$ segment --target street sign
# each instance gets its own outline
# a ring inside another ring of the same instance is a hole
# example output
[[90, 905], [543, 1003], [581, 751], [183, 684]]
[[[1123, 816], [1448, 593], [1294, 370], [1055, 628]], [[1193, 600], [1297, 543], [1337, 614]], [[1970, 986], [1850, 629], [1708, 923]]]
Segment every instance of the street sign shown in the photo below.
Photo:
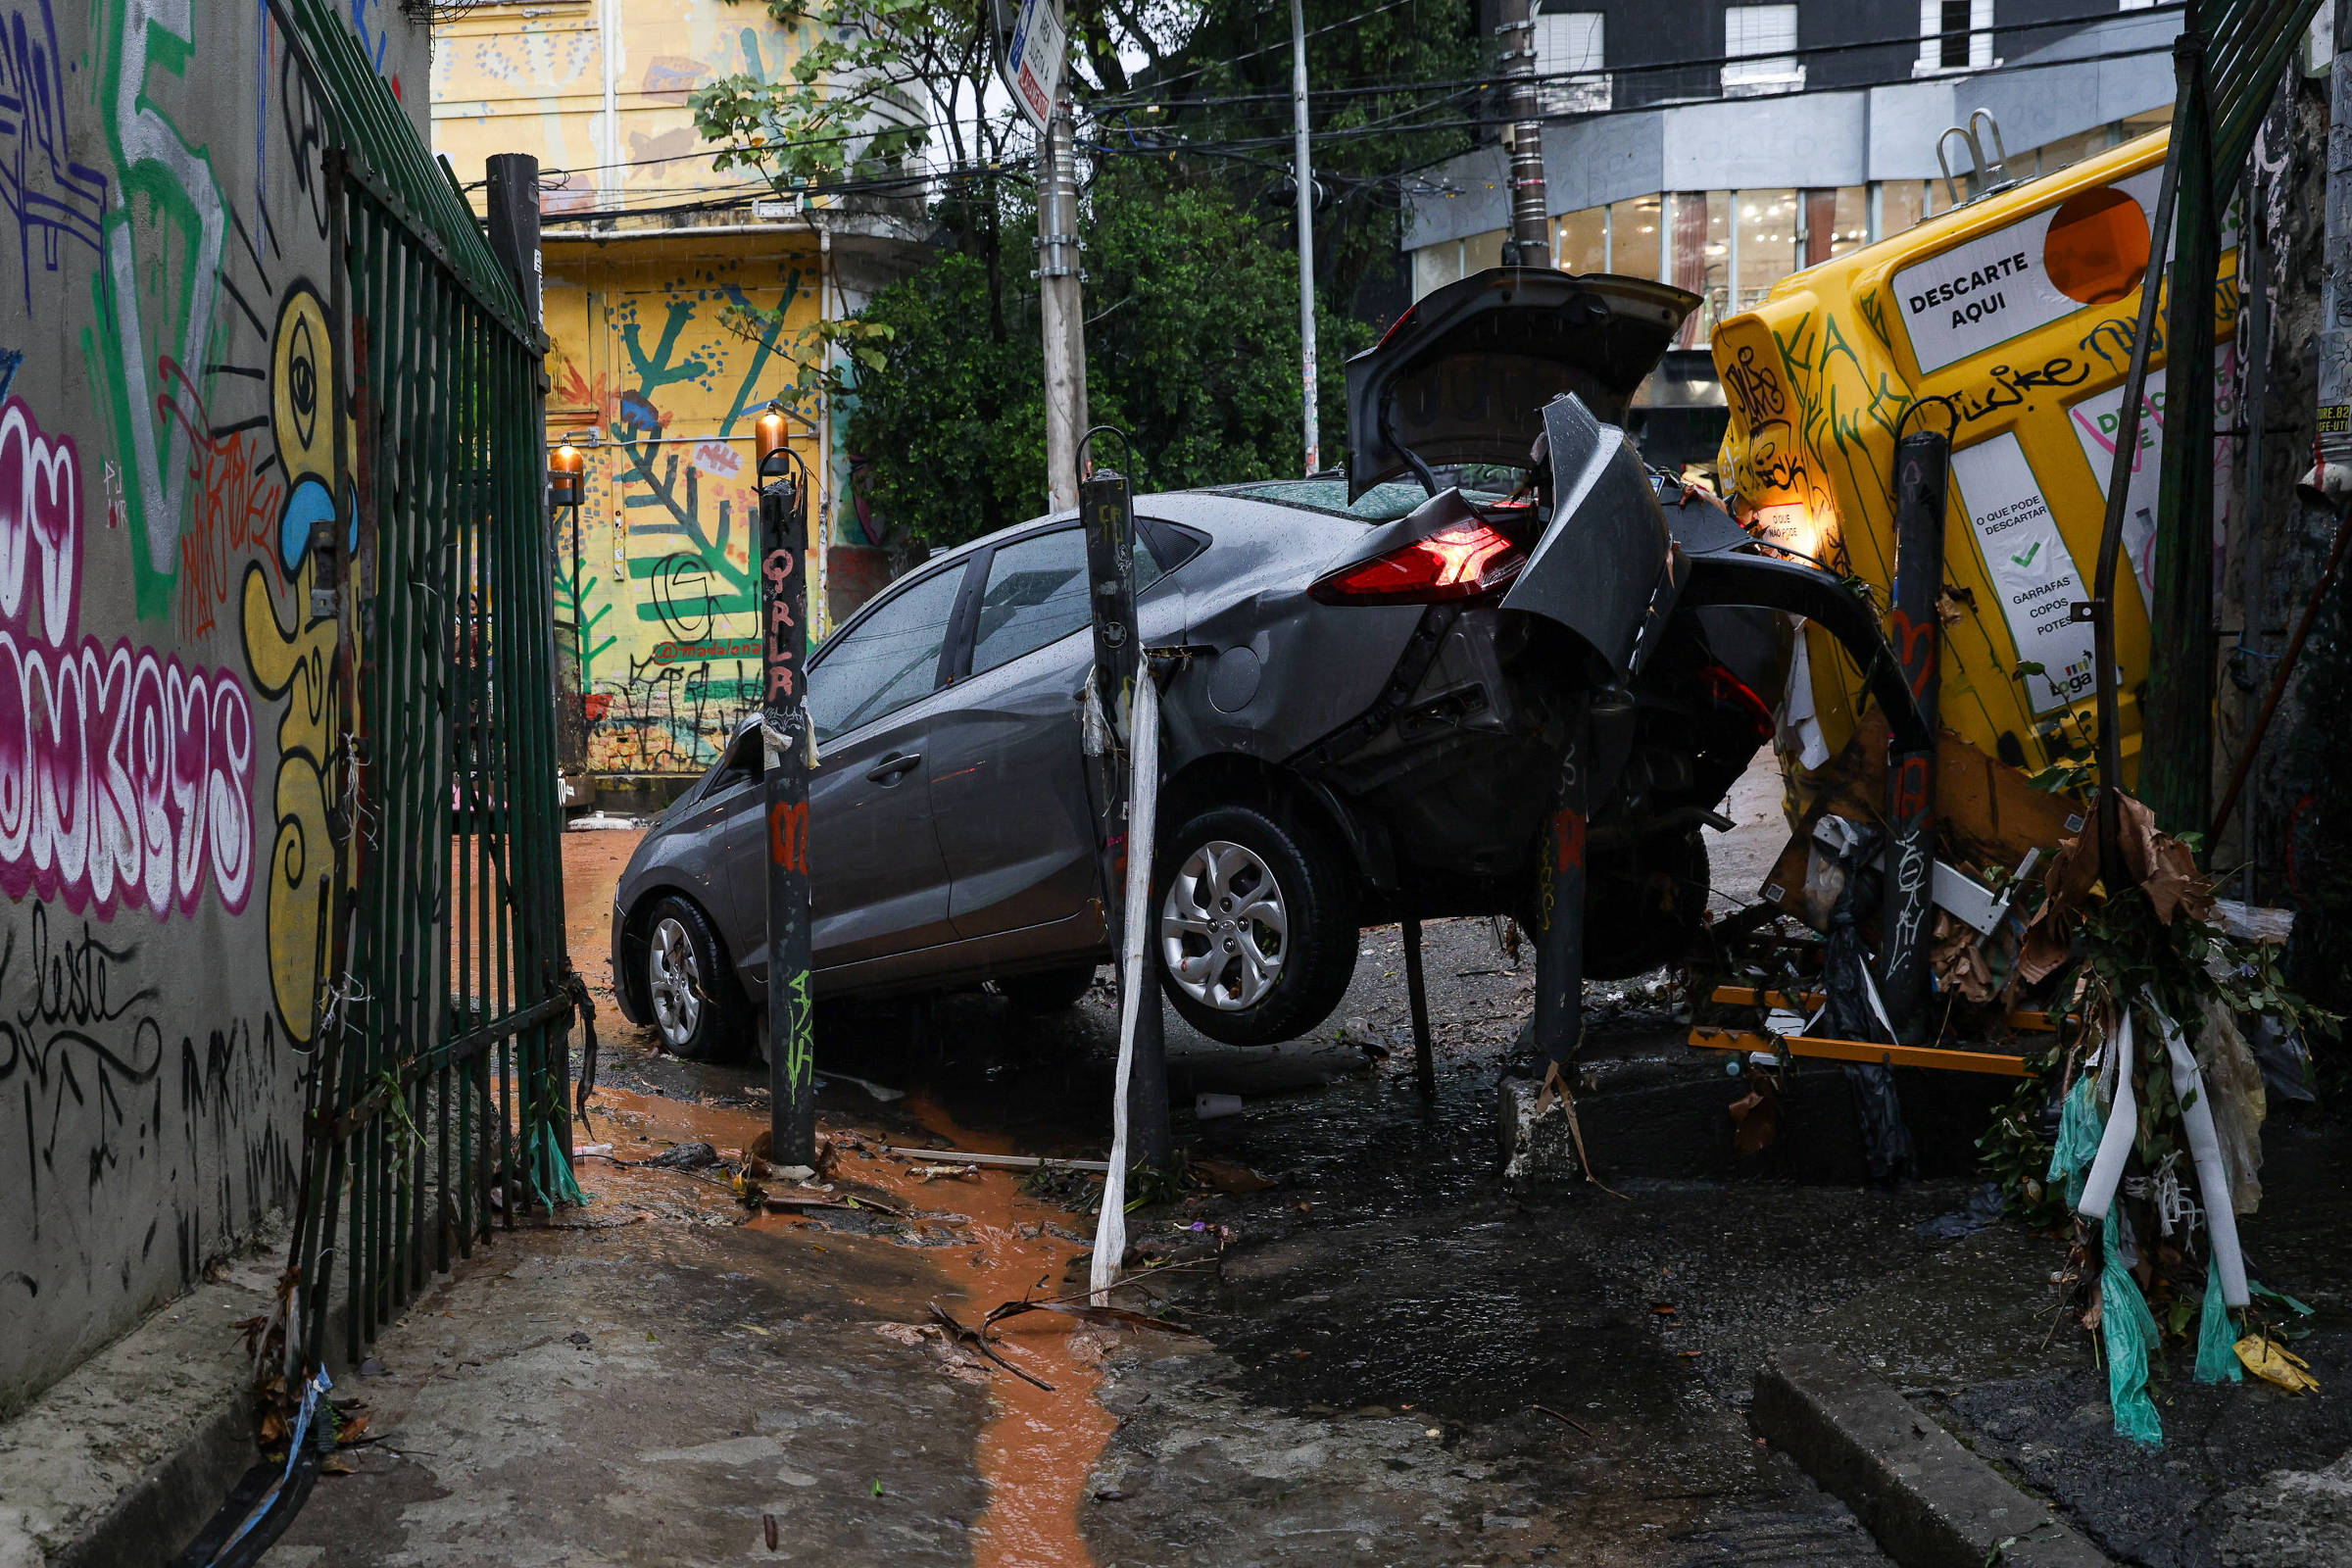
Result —
[[1067, 38], [1060, 0], [1019, 0], [1000, 62], [1000, 73], [1021, 113], [1042, 133], [1050, 120], [1057, 97], [1066, 51]]

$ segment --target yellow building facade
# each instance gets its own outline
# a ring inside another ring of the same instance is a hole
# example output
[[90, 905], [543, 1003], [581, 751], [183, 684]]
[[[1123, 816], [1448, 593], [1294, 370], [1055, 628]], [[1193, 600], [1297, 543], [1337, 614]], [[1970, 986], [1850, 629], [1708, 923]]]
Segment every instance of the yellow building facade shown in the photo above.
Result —
[[437, 28], [432, 73], [433, 140], [465, 184], [476, 189], [492, 153], [532, 153], [541, 164], [549, 442], [577, 444], [588, 459], [584, 504], [556, 517], [558, 639], [576, 667], [585, 729], [580, 760], [593, 780], [670, 779], [702, 773], [760, 697], [760, 645], [752, 559], [757, 508], [752, 442], [755, 417], [778, 396], [792, 409], [794, 444], [814, 477], [811, 633], [818, 636], [887, 579], [886, 531], [857, 506], [841, 432], [845, 411], [817, 393], [795, 398], [802, 356], [819, 352], [811, 328], [848, 314], [921, 257], [920, 220], [895, 212], [781, 201], [744, 171], [713, 172], [689, 107], [695, 88], [738, 73], [772, 78], [788, 71], [798, 43], [760, 7], [717, 0], [545, 0], [477, 6]]

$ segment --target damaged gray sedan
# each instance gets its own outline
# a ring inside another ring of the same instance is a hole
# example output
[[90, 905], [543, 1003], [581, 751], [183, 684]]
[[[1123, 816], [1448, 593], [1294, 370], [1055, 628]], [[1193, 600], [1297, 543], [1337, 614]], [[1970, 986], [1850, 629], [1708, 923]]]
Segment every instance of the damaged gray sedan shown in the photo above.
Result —
[[[1591, 721], [1606, 783], [1592, 798], [1586, 973], [1633, 974], [1679, 956], [1699, 929], [1708, 883], [1700, 827], [1774, 726], [1768, 697], [1786, 677], [1787, 617], [1742, 606], [1778, 599], [1688, 590], [1690, 563], [1734, 556], [1773, 568], [1713, 501], [1649, 472], [1613, 423], [1697, 300], [1659, 283], [1497, 269], [1432, 294], [1348, 368], [1351, 441], [1348, 475], [1137, 497], [1141, 623], [1149, 644], [1194, 651], [1166, 686], [1153, 945], [1168, 999], [1197, 1030], [1231, 1045], [1290, 1039], [1322, 1022], [1349, 985], [1361, 928], [1405, 915], [1526, 914], [1535, 894], [1534, 858], [1576, 695], [1599, 693]], [[821, 754], [809, 804], [816, 989], [824, 997], [871, 996], [991, 984], [1016, 1005], [1041, 1010], [1074, 1003], [1110, 953], [1078, 709], [1092, 655], [1085, 546], [1075, 516], [1057, 514], [970, 542], [895, 582], [811, 656], [807, 697]], [[741, 1045], [765, 985], [759, 736], [749, 728], [645, 838], [620, 881], [612, 916], [622, 1008], [682, 1054], [718, 1054]], [[1492, 489], [1443, 484], [1438, 470], [1500, 475]]]

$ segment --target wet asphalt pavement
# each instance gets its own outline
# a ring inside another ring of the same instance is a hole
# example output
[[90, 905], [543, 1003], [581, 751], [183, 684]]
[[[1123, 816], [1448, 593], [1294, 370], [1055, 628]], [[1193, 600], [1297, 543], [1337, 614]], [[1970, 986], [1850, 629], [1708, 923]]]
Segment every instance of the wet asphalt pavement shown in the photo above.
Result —
[[[2352, 1561], [2344, 1536], [2300, 1550], [2258, 1529], [2272, 1503], [2303, 1495], [2273, 1473], [2321, 1471], [2352, 1447], [2351, 1137], [2312, 1124], [2274, 1120], [2265, 1210], [2244, 1227], [2258, 1275], [2320, 1308], [2319, 1330], [2299, 1345], [2328, 1393], [2298, 1401], [2265, 1388], [2195, 1389], [2181, 1365], [2159, 1389], [2171, 1445], [2144, 1454], [2114, 1438], [2085, 1335], [2052, 1316], [2065, 1244], [2004, 1223], [1971, 1230], [1956, 1221], [1981, 1189], [1968, 1145], [1993, 1093], [1984, 1081], [1916, 1074], [1902, 1088], [1928, 1174], [1898, 1191], [1865, 1185], [1843, 1080], [1827, 1069], [1797, 1079], [1774, 1149], [1736, 1157], [1726, 1107], [1743, 1089], [1685, 1045], [1671, 996], [1596, 986], [1578, 1102], [1599, 1183], [1516, 1195], [1497, 1179], [1494, 1079], [1525, 1011], [1533, 956], [1506, 954], [1487, 921], [1436, 921], [1426, 933], [1440, 1093], [1426, 1105], [1414, 1090], [1397, 932], [1367, 932], [1353, 989], [1317, 1039], [1245, 1052], [1208, 1044], [1168, 1016], [1177, 1141], [1224, 1186], [1131, 1215], [1136, 1248], [1179, 1260], [1131, 1298], [1198, 1335], [1100, 1334], [1096, 1398], [1116, 1420], [1078, 1494], [1076, 1533], [1094, 1565], [1883, 1563], [1868, 1534], [1746, 1425], [1751, 1377], [1770, 1347], [1829, 1342], [1869, 1363], [2124, 1562], [2191, 1565]], [[495, 1561], [1017, 1561], [972, 1529], [991, 1478], [974, 1454], [994, 1372], [889, 1341], [888, 1320], [919, 1318], [939, 1239], [863, 1214], [829, 1214], [788, 1236], [725, 1229], [724, 1203], [660, 1213], [629, 1230], [526, 1237], [509, 1312], [545, 1328], [492, 1325], [512, 1354], [466, 1348], [487, 1296], [465, 1274], [415, 1313], [439, 1343], [385, 1341], [395, 1371], [428, 1368], [379, 1424], [405, 1431], [402, 1398], [464, 1406], [467, 1358], [506, 1377], [557, 1345], [564, 1319], [595, 1315], [594, 1350], [629, 1347], [560, 1401], [515, 1383], [508, 1425], [576, 1427], [546, 1464], [601, 1508], [596, 1532], [520, 1532], [548, 1550], [462, 1555], [452, 1522], [495, 1523], [527, 1492], [483, 1498], [465, 1465], [419, 1476], [385, 1457], [323, 1489], [271, 1564]], [[915, 1006], [820, 1009], [819, 1069], [910, 1093], [884, 1101], [834, 1075], [819, 1096], [825, 1125], [915, 1145], [961, 1126], [1027, 1153], [1101, 1156], [1115, 1044], [1109, 990], [1102, 984], [1075, 1010], [1038, 1021], [979, 994]], [[606, 1012], [605, 1083], [711, 1113], [763, 1112], [763, 1069], [677, 1061]], [[1243, 1113], [1200, 1122], [1191, 1105], [1205, 1090], [1242, 1096]], [[786, 1508], [781, 1547], [765, 1549], [758, 1526]]]

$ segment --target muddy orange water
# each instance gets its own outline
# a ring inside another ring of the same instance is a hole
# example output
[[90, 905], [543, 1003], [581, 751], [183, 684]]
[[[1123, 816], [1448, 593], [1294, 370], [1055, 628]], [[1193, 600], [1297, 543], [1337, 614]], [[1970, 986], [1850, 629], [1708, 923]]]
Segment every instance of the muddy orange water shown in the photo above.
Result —
[[[1112, 1333], [1041, 1311], [1008, 1320], [990, 1335], [999, 1354], [1054, 1387], [1050, 1394], [997, 1368], [989, 1368], [990, 1415], [979, 1438], [976, 1465], [988, 1489], [988, 1503], [973, 1529], [974, 1568], [1093, 1568], [1078, 1529], [1078, 1505], [1116, 1421], [1096, 1399], [1102, 1354]], [[839, 1144], [833, 1178], [888, 1191], [929, 1229], [945, 1229], [956, 1239], [923, 1253], [944, 1278], [938, 1299], [971, 1327], [1004, 1300], [1065, 1295], [1068, 1262], [1086, 1247], [1051, 1230], [1091, 1232], [1092, 1222], [1021, 1193], [1020, 1172], [987, 1169], [959, 1178], [920, 1182], [906, 1161], [873, 1153], [886, 1141], [860, 1132], [868, 1150]], [[652, 1053], [611, 1006], [609, 914], [612, 889], [640, 835], [607, 831], [564, 835], [567, 926], [573, 962], [596, 990], [609, 1062]], [[602, 1087], [591, 1099], [593, 1124], [576, 1129], [578, 1143], [608, 1142], [618, 1159], [645, 1160], [673, 1143], [708, 1142], [731, 1160], [768, 1126], [763, 1111]], [[595, 1200], [669, 1217], [722, 1219], [741, 1213], [721, 1172], [683, 1173], [583, 1158], [576, 1163], [580, 1184]], [[1004, 1138], [961, 1127], [919, 1093], [906, 1102], [930, 1132], [924, 1145], [981, 1152], [1015, 1152]], [[818, 1227], [813, 1218], [763, 1214], [749, 1223], [758, 1230], [786, 1233]], [[925, 1300], [878, 1302], [876, 1308], [923, 1322]], [[894, 1246], [883, 1239], [827, 1233], [826, 1246]]]
[[[1093, 1560], [1078, 1532], [1077, 1511], [1093, 1469], [1117, 1422], [1094, 1397], [1111, 1334], [1053, 1313], [1031, 1313], [1004, 1322], [990, 1334], [1000, 1355], [1050, 1385], [1050, 1392], [991, 1367], [990, 1414], [977, 1443], [976, 1466], [988, 1489], [988, 1503], [973, 1529], [974, 1568], [1091, 1568]], [[1009, 1299], [1065, 1296], [1068, 1262], [1086, 1248], [1048, 1227], [1077, 1231], [1089, 1222], [1020, 1192], [1020, 1173], [993, 1169], [924, 1183], [910, 1173], [908, 1162], [842, 1146], [831, 1172], [836, 1181], [884, 1189], [908, 1206], [917, 1223], [948, 1227], [957, 1240], [927, 1250], [926, 1257], [945, 1278], [938, 1299], [973, 1328], [989, 1309]], [[593, 1096], [594, 1133], [619, 1159], [643, 1161], [672, 1144], [707, 1141], [730, 1159], [768, 1126], [766, 1116], [751, 1110], [604, 1088]], [[577, 1161], [580, 1184], [598, 1201], [623, 1203], [677, 1217], [719, 1217], [735, 1206], [722, 1173], [646, 1169], [587, 1156]], [[1009, 1152], [1004, 1140], [960, 1127], [919, 1094], [908, 1102], [932, 1135], [927, 1144], [978, 1152]], [[749, 1221], [754, 1229], [789, 1233], [816, 1226], [815, 1220], [770, 1213]], [[923, 1322], [927, 1303], [907, 1300], [876, 1304]], [[827, 1246], [891, 1246], [881, 1239], [829, 1234]]]
[[[991, 1416], [979, 1437], [977, 1465], [989, 1489], [989, 1502], [973, 1533], [975, 1568], [1089, 1568], [1093, 1561], [1078, 1532], [1077, 1510], [1092, 1472], [1117, 1423], [1094, 1396], [1108, 1336], [1053, 1313], [1036, 1312], [1005, 1321], [992, 1334], [1004, 1357], [1054, 1386], [1050, 1393], [998, 1371], [991, 1382]], [[1019, 1172], [986, 1170], [956, 1183], [956, 1205], [971, 1215], [974, 1248], [942, 1249], [950, 1275], [960, 1272], [969, 1324], [1005, 1299], [1063, 1296], [1065, 1266], [1084, 1247], [1053, 1235], [1049, 1223], [1073, 1228], [1086, 1222], [1019, 1192]], [[978, 1152], [1011, 1152], [1004, 1140], [956, 1126], [935, 1103], [916, 1094], [909, 1103], [947, 1147]]]

